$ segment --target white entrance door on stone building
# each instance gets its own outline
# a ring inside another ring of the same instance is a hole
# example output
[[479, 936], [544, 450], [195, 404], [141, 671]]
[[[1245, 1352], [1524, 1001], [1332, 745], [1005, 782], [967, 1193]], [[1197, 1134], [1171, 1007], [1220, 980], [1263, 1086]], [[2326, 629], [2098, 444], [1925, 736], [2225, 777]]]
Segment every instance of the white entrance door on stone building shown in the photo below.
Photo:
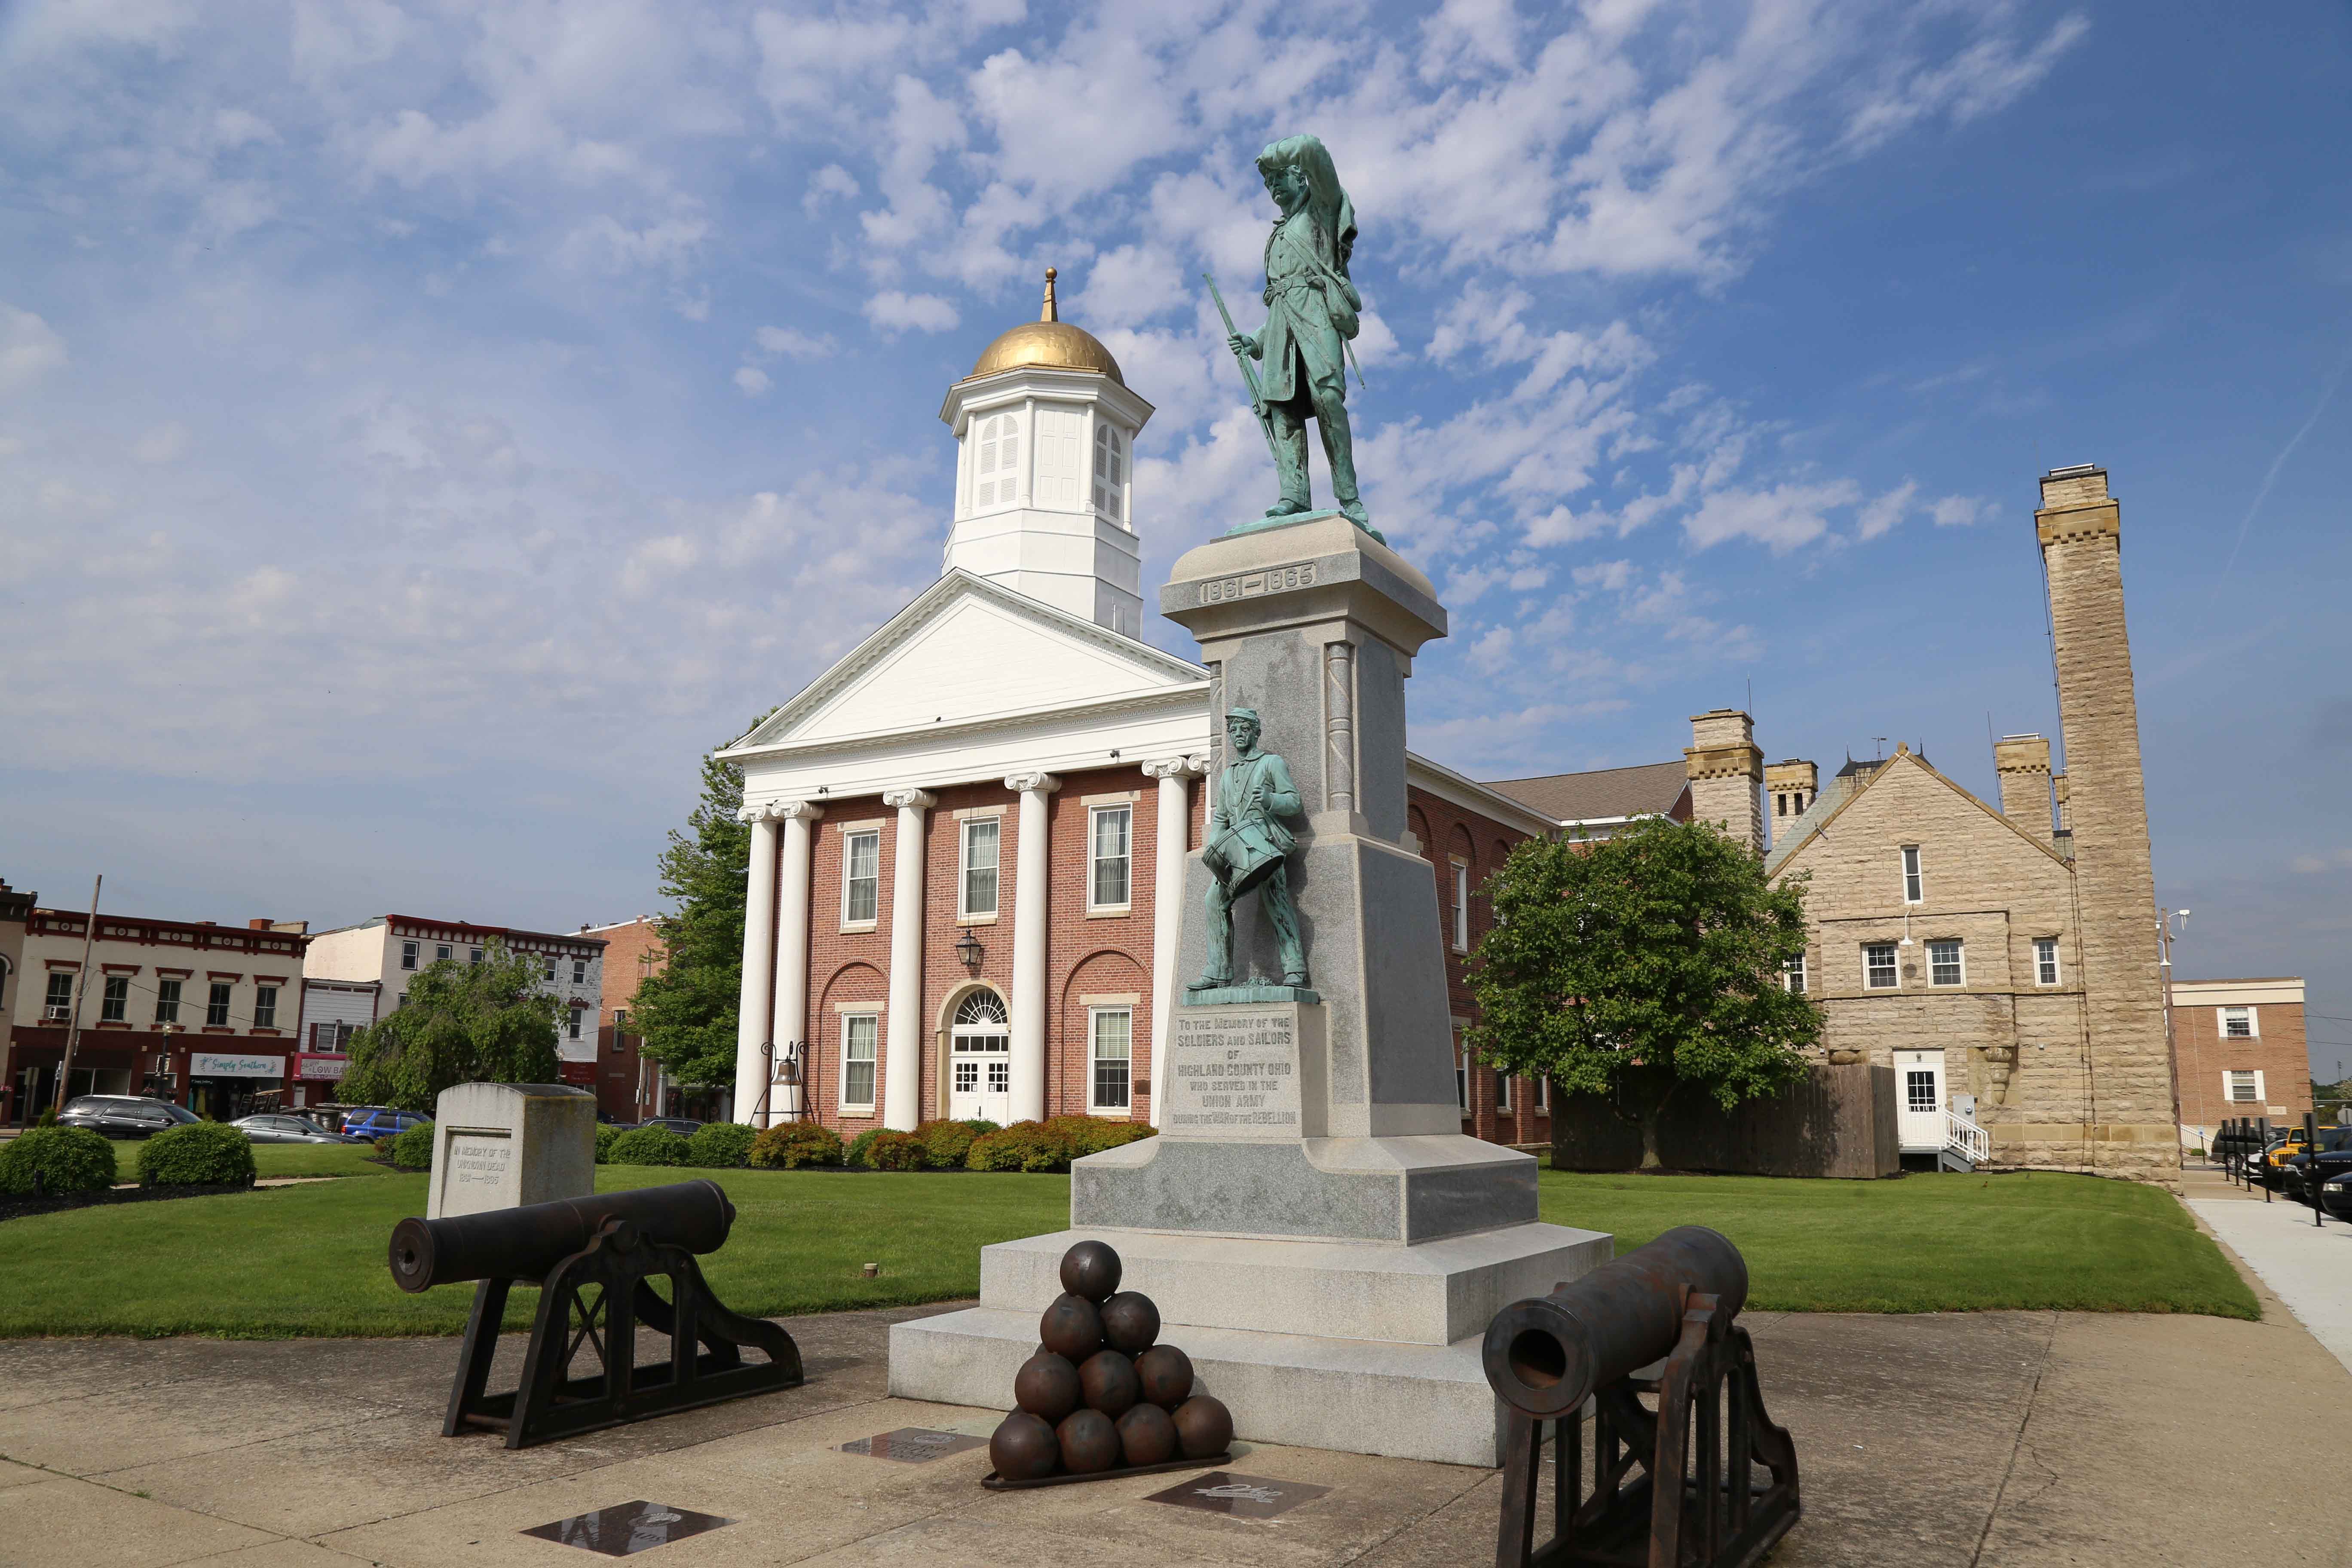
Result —
[[1940, 1050], [1913, 1050], [1893, 1052], [1897, 1079], [1898, 1145], [1903, 1151], [1940, 1150], [1947, 1141], [1945, 1058]]
[[971, 994], [958, 1006], [950, 1031], [948, 1117], [952, 1120], [985, 1119], [1004, 1126], [1011, 1121], [1011, 1052], [1008, 1016], [1003, 1000], [992, 992], [982, 991]]

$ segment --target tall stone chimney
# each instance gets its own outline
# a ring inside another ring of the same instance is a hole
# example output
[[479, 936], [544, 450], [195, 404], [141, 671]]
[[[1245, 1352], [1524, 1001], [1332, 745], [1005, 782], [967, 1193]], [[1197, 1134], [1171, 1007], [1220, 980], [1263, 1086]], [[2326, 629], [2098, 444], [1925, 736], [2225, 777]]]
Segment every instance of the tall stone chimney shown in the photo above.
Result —
[[1751, 716], [1742, 710], [1717, 710], [1692, 718], [1694, 745], [1685, 751], [1695, 820], [1716, 822], [1752, 853], [1762, 855], [1764, 846], [1759, 789], [1763, 775], [1760, 750], [1753, 742]]
[[1994, 761], [2000, 781], [2002, 815], [2045, 847], [2053, 847], [2052, 780], [2051, 751], [2048, 740], [2037, 733], [2003, 736], [1994, 746]]
[[1811, 806], [1818, 793], [1818, 770], [1813, 762], [1793, 759], [1768, 765], [1764, 771], [1765, 809], [1776, 842], [1786, 826]]
[[2084, 1161], [2095, 1169], [2178, 1184], [2179, 1145], [2173, 1112], [2155, 926], [2157, 916], [2135, 693], [2121, 578], [2119, 510], [2102, 468], [2085, 465], [2053, 470], [2042, 478], [2035, 523], [2048, 582], [2082, 945], [2081, 975], [2090, 1039], [2082, 1126], [2039, 1129], [2043, 1139], [2082, 1138]]

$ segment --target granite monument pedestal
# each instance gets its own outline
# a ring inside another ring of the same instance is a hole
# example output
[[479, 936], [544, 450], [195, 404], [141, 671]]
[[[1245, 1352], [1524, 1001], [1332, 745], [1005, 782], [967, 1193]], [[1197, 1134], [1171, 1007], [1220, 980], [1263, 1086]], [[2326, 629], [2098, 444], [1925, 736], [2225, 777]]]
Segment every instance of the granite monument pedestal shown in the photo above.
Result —
[[444, 1089], [437, 1099], [425, 1217], [439, 1218], [593, 1194], [594, 1188], [594, 1094], [568, 1085], [470, 1082]]
[[[982, 1248], [981, 1307], [892, 1328], [890, 1391], [909, 1397], [1003, 1408], [1015, 1371], [1036, 1346], [1036, 1317], [1059, 1290], [1055, 1269], [1067, 1246], [1095, 1237], [1118, 1249], [1128, 1284], [1159, 1304], [1165, 1339], [1187, 1351], [1202, 1387], [1227, 1405], [1243, 1438], [1470, 1464], [1496, 1463], [1498, 1408], [1480, 1366], [1480, 1337], [1496, 1311], [1608, 1261], [1611, 1237], [1538, 1222], [1535, 1159], [1462, 1134], [1434, 873], [1406, 828], [1403, 681], [1422, 644], [1444, 633], [1444, 616], [1425, 576], [1346, 519], [1328, 516], [1225, 536], [1185, 554], [1161, 595], [1162, 612], [1194, 632], [1212, 673], [1213, 720], [1223, 731], [1229, 709], [1253, 708], [1264, 750], [1284, 761], [1301, 801], [1286, 879], [1312, 973], [1306, 986], [1284, 984], [1276, 938], [1245, 892], [1233, 903], [1232, 969], [1172, 1008], [1158, 1110], [1160, 1136], [1081, 1160], [1073, 1168], [1070, 1230]], [[1197, 853], [1189, 868], [1181, 978], [1199, 976], [1209, 944], [1211, 868]]]

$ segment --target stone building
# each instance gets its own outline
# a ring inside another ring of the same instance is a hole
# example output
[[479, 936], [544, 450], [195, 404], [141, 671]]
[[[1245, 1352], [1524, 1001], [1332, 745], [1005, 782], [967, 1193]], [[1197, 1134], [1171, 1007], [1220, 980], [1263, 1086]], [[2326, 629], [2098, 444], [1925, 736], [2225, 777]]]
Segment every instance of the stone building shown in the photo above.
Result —
[[[1140, 641], [1143, 594], [1131, 443], [1153, 414], [1100, 342], [1058, 317], [1050, 280], [1041, 318], [1003, 332], [949, 391], [940, 415], [958, 444], [957, 477], [940, 579], [718, 758], [741, 771], [752, 840], [733, 1116], [757, 1123], [805, 1113], [846, 1134], [944, 1116], [1008, 1122], [1072, 1112], [1150, 1120], [1159, 1102], [1157, 1050], [1172, 1000], [1185, 859], [1200, 844], [1213, 736], [1210, 669]], [[1486, 784], [1417, 755], [1406, 760], [1407, 838], [1434, 865], [1456, 1029], [1473, 1017], [1463, 965], [1492, 918], [1483, 887], [1514, 844], [1589, 816], [1600, 831], [1648, 812], [1687, 809], [1681, 763], [1613, 788], [1598, 773]], [[1459, 1052], [1454, 1075], [1465, 1131], [1491, 1141], [1539, 1145], [1550, 1138], [1544, 1086], [1496, 1074]]]
[[[2046, 474], [2035, 519], [2049, 584], [2065, 774], [2053, 774], [2046, 738], [2017, 734], [1995, 743], [2001, 806], [1980, 801], [1905, 747], [1887, 759], [1848, 765], [1777, 835], [1765, 863], [1773, 879], [1805, 878], [1812, 942], [1788, 982], [1817, 997], [1826, 1016], [1824, 1046], [1833, 1061], [1866, 1059], [1899, 1068], [1906, 1151], [1949, 1149], [1998, 1165], [2082, 1170], [2176, 1184], [2179, 1158], [2133, 681], [2124, 616], [2118, 509], [2101, 469], [2085, 466]], [[1745, 714], [1696, 720], [1692, 766], [1727, 773]], [[1771, 770], [1783, 793], [1800, 798], [1811, 764], [1791, 761]], [[1736, 801], [1714, 811], [1738, 816]]]

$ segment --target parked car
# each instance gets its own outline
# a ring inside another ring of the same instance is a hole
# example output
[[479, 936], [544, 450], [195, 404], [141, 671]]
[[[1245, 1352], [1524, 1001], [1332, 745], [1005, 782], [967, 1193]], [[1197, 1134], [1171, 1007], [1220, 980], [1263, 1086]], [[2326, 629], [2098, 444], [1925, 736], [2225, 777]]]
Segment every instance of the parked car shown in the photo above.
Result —
[[352, 1135], [331, 1131], [301, 1117], [280, 1113], [253, 1114], [231, 1123], [246, 1133], [250, 1141], [256, 1143], [347, 1144], [365, 1142], [369, 1140]]
[[2352, 1174], [2345, 1174], [2333, 1177], [2326, 1181], [2321, 1189], [2323, 1205], [2326, 1214], [2347, 1222], [2352, 1222]]
[[691, 1136], [706, 1124], [691, 1119], [669, 1117], [652, 1118], [640, 1122], [636, 1126], [650, 1128], [656, 1127], [665, 1129], [683, 1136]]
[[2312, 1177], [2312, 1169], [2315, 1163], [2318, 1170], [2317, 1180], [2324, 1184], [2338, 1175], [2352, 1173], [2352, 1129], [2336, 1127], [2318, 1130], [2316, 1150], [2301, 1150], [2289, 1155], [2277, 1165], [2282, 1191], [2303, 1201], [2308, 1201], [2306, 1184]]
[[75, 1098], [58, 1116], [58, 1124], [89, 1129], [113, 1139], [143, 1139], [178, 1125], [201, 1120], [184, 1108], [162, 1100], [139, 1097], [94, 1095]]
[[428, 1121], [432, 1119], [419, 1113], [385, 1107], [352, 1107], [344, 1111], [342, 1132], [366, 1142], [394, 1135], [420, 1123]]

